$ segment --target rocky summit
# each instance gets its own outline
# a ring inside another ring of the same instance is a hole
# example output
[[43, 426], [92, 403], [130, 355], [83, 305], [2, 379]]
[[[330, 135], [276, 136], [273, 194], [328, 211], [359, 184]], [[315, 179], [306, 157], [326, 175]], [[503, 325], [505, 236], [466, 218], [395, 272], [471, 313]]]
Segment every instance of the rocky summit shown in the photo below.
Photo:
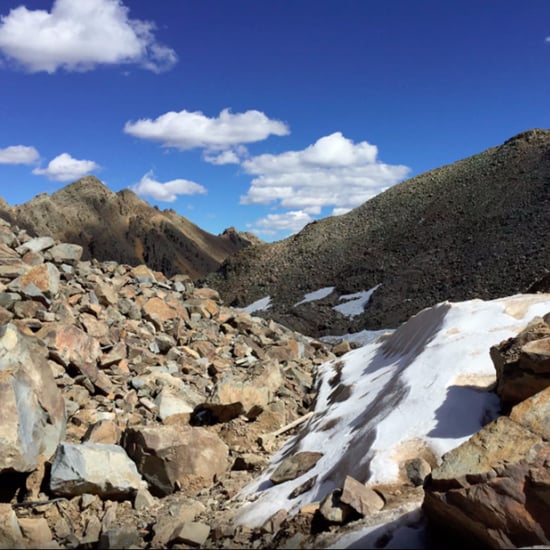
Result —
[[145, 264], [170, 276], [180, 272], [195, 278], [216, 270], [227, 256], [259, 240], [251, 234], [238, 232], [233, 228], [228, 228], [221, 235], [215, 236], [203, 230], [171, 209], [161, 211], [141, 199], [128, 188], [115, 194], [94, 176], [87, 176], [50, 195], [44, 193], [23, 204], [11, 207], [4, 201], [0, 201], [0, 216], [37, 236], [48, 235], [61, 241], [74, 243], [82, 245], [84, 259], [96, 259], [135, 265]]
[[[357, 331], [365, 328], [376, 329], [394, 327], [422, 309], [444, 300], [458, 301], [474, 298], [490, 299], [526, 291], [537, 281], [543, 281], [550, 264], [550, 250], [544, 239], [533, 238], [550, 232], [549, 206], [550, 202], [550, 130], [535, 129], [519, 134], [499, 146], [447, 166], [435, 169], [394, 186], [344, 215], [315, 221], [296, 234], [282, 241], [250, 247], [228, 258], [217, 273], [207, 278], [208, 284], [219, 291], [226, 303], [243, 307], [267, 296], [271, 299], [269, 312], [258, 312], [302, 332], [316, 336]], [[336, 309], [341, 296], [375, 289], [367, 306], [357, 316], [346, 316]], [[304, 295], [326, 288], [334, 290], [322, 299], [303, 301]]]

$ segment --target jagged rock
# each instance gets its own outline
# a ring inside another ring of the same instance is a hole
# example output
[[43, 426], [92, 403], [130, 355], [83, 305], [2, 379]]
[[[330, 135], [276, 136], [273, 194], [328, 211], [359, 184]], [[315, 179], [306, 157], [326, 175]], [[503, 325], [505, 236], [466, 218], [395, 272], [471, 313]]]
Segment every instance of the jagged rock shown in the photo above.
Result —
[[497, 373], [497, 384], [496, 391], [505, 406], [512, 406], [537, 393], [550, 385], [550, 369], [548, 365], [547, 347], [548, 343], [546, 339], [550, 337], [550, 326], [541, 318], [532, 320], [527, 327], [516, 336], [491, 347], [490, 354]]
[[63, 397], [56, 385], [46, 358], [47, 351], [44, 345], [35, 338], [24, 335], [11, 323], [0, 328], [0, 402], [2, 406], [2, 421], [0, 425], [0, 471], [11, 470], [22, 472], [30, 472], [37, 467], [41, 454], [48, 458], [53, 454], [64, 433], [65, 427], [65, 414]]
[[173, 536], [176, 531], [181, 529], [183, 525], [193, 522], [199, 514], [205, 512], [205, 507], [200, 502], [189, 499], [186, 499], [178, 505], [169, 506], [167, 510], [163, 510], [164, 513], [161, 513], [154, 527], [154, 537], [152, 543], [154, 547], [158, 547], [165, 546], [168, 542], [173, 540]]
[[315, 465], [323, 455], [323, 453], [317, 452], [303, 451], [284, 459], [278, 466], [272, 474], [269, 480], [276, 485], [299, 477], [315, 466]]
[[125, 432], [123, 442], [129, 455], [137, 465], [138, 469], [148, 482], [153, 494], [166, 495], [181, 487], [185, 487], [187, 483], [200, 488], [210, 486], [216, 476], [220, 476], [227, 470], [228, 448], [218, 436], [202, 428], [197, 427], [168, 425], [157, 427], [148, 426], [132, 428]]
[[50, 350], [50, 355], [56, 360], [66, 367], [71, 366], [76, 368], [84, 375], [91, 379], [92, 381], [96, 379], [98, 374], [97, 361], [101, 354], [100, 346], [98, 341], [84, 332], [76, 326], [51, 323], [40, 330], [37, 334], [47, 345]]
[[58, 270], [54, 264], [47, 262], [32, 267], [22, 275], [9, 284], [8, 288], [13, 291], [19, 291], [31, 297], [35, 297], [41, 294], [47, 298], [51, 298], [57, 295], [59, 291], [60, 275]]
[[550, 444], [544, 440], [548, 434], [547, 427], [541, 419], [543, 414], [535, 410], [540, 405], [543, 412], [550, 407], [550, 388], [520, 405], [513, 413], [513, 419], [502, 417], [490, 423], [466, 442], [444, 456], [441, 465], [433, 470], [425, 485], [425, 496], [423, 508], [430, 520], [451, 530], [475, 544], [496, 548], [506, 548], [550, 543], [550, 519], [547, 513], [547, 507], [550, 500], [550, 474], [547, 467], [550, 454]]
[[341, 502], [349, 506], [362, 517], [367, 516], [376, 511], [381, 510], [384, 506], [384, 500], [374, 490], [358, 481], [350, 476], [346, 476], [340, 497]]
[[211, 410], [221, 422], [226, 422], [241, 414], [249, 415], [256, 408], [265, 409], [283, 382], [280, 366], [275, 363], [269, 363], [244, 376], [231, 372], [224, 373], [215, 386], [212, 395], [207, 402], [203, 403], [202, 407]]
[[62, 443], [57, 450], [52, 466], [50, 481], [50, 488], [53, 493], [59, 495], [73, 496], [88, 493], [96, 494], [106, 498], [127, 498], [135, 494], [139, 488], [143, 486], [143, 482], [135, 466], [121, 446], [93, 443], [76, 444]]

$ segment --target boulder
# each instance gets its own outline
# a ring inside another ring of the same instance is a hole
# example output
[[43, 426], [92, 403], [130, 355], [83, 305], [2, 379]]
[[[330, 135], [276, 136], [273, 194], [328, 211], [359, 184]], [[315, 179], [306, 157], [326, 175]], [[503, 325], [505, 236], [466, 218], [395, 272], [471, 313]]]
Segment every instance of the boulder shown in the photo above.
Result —
[[63, 264], [61, 263], [74, 264], [81, 260], [83, 252], [83, 247], [77, 244], [61, 243], [50, 248], [47, 252], [47, 256], [51, 258], [56, 263]]
[[10, 283], [9, 289], [15, 291], [21, 291], [30, 296], [35, 296], [38, 292], [42, 294], [47, 298], [55, 297], [59, 293], [60, 273], [54, 264], [47, 262], [32, 267], [22, 275]]
[[541, 318], [534, 318], [526, 328], [517, 335], [491, 347], [490, 355], [496, 369], [497, 379], [496, 391], [505, 407], [510, 407], [541, 391], [550, 385], [550, 326]]
[[279, 484], [291, 480], [295, 479], [312, 469], [323, 455], [324, 453], [307, 451], [303, 451], [284, 459], [277, 467], [270, 477], [270, 481], [275, 484]]
[[47, 360], [47, 349], [38, 339], [23, 334], [11, 323], [0, 328], [0, 402], [2, 406], [2, 421], [0, 425], [0, 472], [8, 470], [23, 472], [31, 472], [36, 468], [42, 454], [47, 458], [51, 457], [62, 438], [65, 430], [65, 408], [62, 394], [56, 384]]
[[188, 485], [200, 488], [211, 486], [215, 478], [222, 475], [228, 468], [228, 446], [215, 434], [199, 427], [168, 425], [166, 426], [146, 426], [130, 428], [124, 434], [123, 443], [129, 455], [137, 465], [139, 471], [149, 483], [151, 493], [162, 496], [172, 493], [180, 487]]
[[50, 488], [53, 494], [72, 497], [86, 493], [96, 494], [104, 498], [128, 498], [135, 495], [138, 490], [144, 483], [135, 466], [122, 447], [117, 445], [94, 443], [73, 444], [64, 442], [59, 446], [52, 465], [50, 480]]
[[[526, 410], [544, 401], [543, 409], [547, 409], [550, 396], [549, 389], [544, 397], [537, 396], [527, 405], [522, 404], [520, 409], [513, 413], [513, 417], [523, 425], [507, 417], [502, 417], [490, 423], [466, 442], [445, 455], [440, 466], [434, 469], [426, 481], [423, 508], [428, 518], [435, 523], [465, 539], [471, 544], [494, 548], [508, 548], [543, 544], [550, 545], [550, 516], [547, 511], [550, 501], [550, 472], [547, 467], [550, 456], [550, 445], [540, 436], [547, 433], [543, 422], [535, 411]], [[543, 426], [538, 435], [537, 426]]]

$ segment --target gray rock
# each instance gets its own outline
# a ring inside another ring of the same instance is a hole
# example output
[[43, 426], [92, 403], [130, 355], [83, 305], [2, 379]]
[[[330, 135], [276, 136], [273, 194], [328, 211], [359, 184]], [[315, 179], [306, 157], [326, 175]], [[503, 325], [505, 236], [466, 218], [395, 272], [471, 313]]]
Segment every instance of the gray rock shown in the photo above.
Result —
[[52, 465], [50, 483], [50, 489], [55, 495], [73, 496], [87, 493], [96, 494], [105, 498], [132, 497], [144, 484], [135, 466], [122, 447], [116, 445], [93, 443], [76, 444], [62, 443], [58, 449]]
[[40, 455], [50, 458], [64, 435], [65, 427], [65, 407], [62, 395], [56, 384], [47, 360], [47, 351], [44, 345], [36, 338], [24, 335], [11, 323], [0, 328], [0, 402], [2, 406], [2, 421], [0, 425], [0, 471], [11, 470], [22, 472], [30, 472], [37, 466]]

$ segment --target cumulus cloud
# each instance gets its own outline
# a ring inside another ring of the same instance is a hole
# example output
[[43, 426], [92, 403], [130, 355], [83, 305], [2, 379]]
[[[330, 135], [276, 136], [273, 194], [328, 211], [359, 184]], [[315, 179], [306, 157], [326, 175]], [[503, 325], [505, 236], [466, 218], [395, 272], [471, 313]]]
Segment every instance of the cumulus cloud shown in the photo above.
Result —
[[[231, 150], [238, 157], [238, 150], [233, 148], [239, 145], [263, 140], [272, 135], [284, 136], [290, 132], [287, 125], [281, 121], [269, 119], [264, 113], [256, 110], [251, 110], [241, 113], [233, 113], [227, 108], [220, 112], [219, 116], [211, 118], [198, 111], [191, 112], [186, 110], [178, 112], [167, 112], [154, 119], [140, 119], [136, 121], [129, 121], [124, 125], [124, 130], [127, 134], [140, 138], [159, 142], [165, 147], [173, 147], [183, 151], [195, 148], [203, 148], [211, 152]], [[228, 158], [234, 158], [228, 152]]]
[[34, 147], [19, 145], [14, 146], [10, 146], [0, 150], [0, 164], [32, 164], [39, 159], [39, 153]]
[[154, 72], [159, 72], [170, 69], [177, 62], [177, 55], [173, 50], [158, 43], [154, 35], [155, 26], [152, 22], [128, 18], [129, 9], [119, 0], [55, 0], [50, 11], [29, 9], [24, 6], [19, 6], [0, 18], [0, 51], [8, 58], [18, 63], [28, 71], [54, 73], [60, 68], [70, 71], [87, 71], [100, 64], [119, 64], [136, 63]]
[[302, 210], [298, 210], [275, 214], [268, 214], [266, 217], [262, 218], [251, 224], [247, 224], [248, 228], [255, 233], [266, 235], [274, 235], [279, 232], [296, 233], [301, 230], [304, 226], [313, 221], [313, 218], [306, 212]]
[[81, 178], [90, 172], [101, 168], [94, 161], [88, 160], [79, 160], [72, 157], [67, 153], [62, 153], [50, 161], [47, 168], [35, 168], [32, 174], [39, 175], [45, 175], [51, 180], [63, 182], [75, 180]]
[[229, 164], [240, 164], [243, 158], [248, 157], [248, 151], [246, 147], [242, 145], [238, 145], [232, 148], [224, 150], [221, 152], [215, 152], [215, 153], [206, 151], [203, 155], [203, 160], [212, 164], [218, 165]]
[[206, 188], [195, 182], [183, 179], [177, 179], [162, 183], [155, 180], [152, 171], [143, 176], [139, 183], [130, 187], [138, 195], [152, 198], [158, 201], [165, 202], [174, 202], [179, 195], [207, 194]]
[[333, 207], [334, 214], [341, 214], [359, 205], [407, 176], [411, 169], [402, 165], [388, 165], [377, 159], [378, 151], [377, 147], [365, 141], [357, 143], [344, 137], [340, 131], [321, 138], [303, 150], [285, 152], [277, 155], [265, 154], [243, 161], [242, 166], [247, 173], [255, 176], [246, 195], [241, 197], [241, 204], [275, 204], [281, 207], [298, 209], [310, 214], [319, 213], [323, 207]]

